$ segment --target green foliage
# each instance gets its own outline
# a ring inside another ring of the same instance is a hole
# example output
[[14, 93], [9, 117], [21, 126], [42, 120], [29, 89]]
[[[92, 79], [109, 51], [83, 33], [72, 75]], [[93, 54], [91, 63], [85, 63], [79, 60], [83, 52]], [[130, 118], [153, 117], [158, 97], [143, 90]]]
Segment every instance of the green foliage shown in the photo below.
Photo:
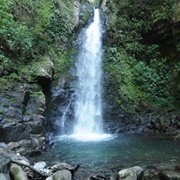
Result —
[[14, 15], [16, 19], [21, 22], [26, 24], [27, 27], [32, 30], [33, 35], [38, 36], [43, 36], [44, 30], [44, 28], [48, 27], [51, 17], [53, 14], [53, 10], [52, 12], [53, 5], [51, 1], [45, 0], [14, 0]]
[[109, 25], [107, 31], [105, 54], [105, 69], [109, 76], [107, 86], [107, 93], [110, 100], [115, 105], [129, 111], [135, 111], [139, 112], [149, 110], [172, 110], [177, 104], [177, 95], [179, 92], [178, 88], [180, 83], [178, 76], [179, 74], [178, 61], [170, 57], [163, 57], [161, 44], [149, 39], [147, 35], [154, 28], [162, 21], [171, 21], [172, 17], [174, 0], [147, 1], [141, 0], [126, 0], [124, 1], [110, 1], [108, 4], [108, 8], [104, 9], [106, 14], [110, 14]]
[[73, 49], [71, 52], [70, 48], [68, 52], [61, 50], [63, 49], [57, 48], [56, 50], [52, 49], [50, 51], [50, 57], [51, 55], [54, 59], [54, 64], [56, 64], [55, 69], [55, 74], [54, 78], [56, 79], [63, 76], [67, 76], [71, 75], [69, 74], [69, 70], [72, 65], [73, 62], [72, 61], [71, 55], [73, 55], [74, 54]]
[[[2, 45], [1, 46], [1, 56], [6, 56], [7, 51], [15, 52], [12, 54], [16, 55], [16, 53], [20, 53], [21, 55], [25, 55], [28, 50], [32, 47], [32, 39], [29, 32], [28, 28], [26, 26], [15, 21], [13, 16], [11, 13], [13, 5], [13, 1], [11, 1], [3, 0], [2, 2], [1, 0], [0, 11], [0, 27], [1, 25], [0, 34], [0, 41]], [[3, 51], [4, 53], [4, 54], [2, 53]]]
[[59, 45], [63, 46], [68, 43], [69, 39], [67, 38], [70, 37], [70, 33], [71, 33], [65, 19], [64, 18], [59, 10], [55, 10], [54, 15], [51, 19], [50, 23], [50, 27], [47, 29], [47, 33], [49, 37], [49, 41], [52, 43], [57, 43]]
[[[71, 31], [71, 27], [73, 20], [73, 0], [68, 1], [60, 0], [51, 0], [53, 1], [45, 0], [2, 0], [0, 3], [0, 44], [1, 42], [0, 51], [0, 59], [1, 67], [3, 70], [2, 76], [3, 75], [9, 76], [9, 79], [21, 81], [18, 74], [18, 67], [20, 67], [27, 64], [31, 64], [32, 61], [38, 61], [41, 57], [46, 55], [48, 56], [50, 55], [52, 59], [58, 58], [59, 59], [67, 59], [61, 61], [66, 63], [60, 66], [66, 66], [66, 71], [68, 68], [67, 67], [70, 62], [69, 58], [65, 58], [64, 56], [68, 56], [68, 49], [72, 38], [73, 40], [73, 35]], [[51, 48], [54, 53], [52, 58]], [[57, 59], [55, 62], [59, 62]]]
[[4, 113], [4, 111], [2, 110], [0, 110], [0, 115], [3, 115]]

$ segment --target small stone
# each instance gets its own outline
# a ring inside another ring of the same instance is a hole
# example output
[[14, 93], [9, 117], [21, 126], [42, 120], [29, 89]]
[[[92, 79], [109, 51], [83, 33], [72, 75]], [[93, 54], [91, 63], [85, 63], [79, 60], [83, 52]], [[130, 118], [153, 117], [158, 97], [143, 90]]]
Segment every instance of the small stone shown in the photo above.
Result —
[[156, 168], [154, 167], [149, 167], [149, 169], [147, 169], [144, 173], [144, 179], [142, 180], [153, 180], [151, 179], [155, 180], [159, 180], [159, 173], [158, 173]]
[[14, 180], [28, 180], [28, 178], [26, 174], [22, 169], [21, 167], [16, 164], [12, 164], [10, 171], [12, 175], [14, 178]]
[[68, 170], [63, 169], [65, 170], [60, 170], [53, 174], [53, 180], [72, 180], [72, 175], [70, 171]]
[[121, 179], [126, 180], [137, 180], [137, 179], [141, 180], [143, 176], [143, 170], [142, 168], [138, 166], [135, 166], [133, 167], [119, 171], [118, 176], [118, 180], [123, 180]]
[[45, 168], [46, 167], [46, 163], [44, 162], [39, 162], [35, 164], [34, 167], [36, 169], [40, 171], [41, 170]]
[[17, 142], [12, 142], [8, 143], [8, 145], [9, 149], [14, 150], [18, 149], [20, 146], [21, 145]]
[[34, 167], [34, 168], [43, 173], [49, 175], [51, 174], [51, 171], [45, 167], [47, 166], [45, 162], [39, 162], [35, 164]]
[[66, 169], [72, 171], [70, 170], [74, 170], [74, 167], [73, 167], [66, 163], [60, 163], [55, 165], [52, 167], [53, 172], [54, 171], [58, 170], [62, 170]]
[[53, 180], [53, 176], [49, 176], [49, 177], [44, 180]]

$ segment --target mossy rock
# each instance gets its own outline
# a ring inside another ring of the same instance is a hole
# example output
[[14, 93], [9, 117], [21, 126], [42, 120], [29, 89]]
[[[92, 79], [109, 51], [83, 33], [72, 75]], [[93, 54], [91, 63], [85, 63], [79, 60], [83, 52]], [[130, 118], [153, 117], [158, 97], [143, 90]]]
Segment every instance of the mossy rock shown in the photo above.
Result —
[[90, 4], [95, 5], [96, 4], [96, 0], [88, 0]]
[[32, 63], [25, 66], [21, 66], [19, 69], [19, 76], [27, 82], [37, 82], [35, 81], [39, 78], [37, 77], [43, 77], [47, 79], [51, 79], [50, 80], [53, 78], [54, 66], [53, 62], [51, 61], [49, 57], [46, 56], [42, 58], [41, 61], [32, 62]]
[[7, 91], [11, 91], [13, 87], [12, 83], [11, 82], [10, 83], [8, 79], [4, 78], [0, 78], [0, 91], [3, 92], [4, 90]]
[[10, 169], [12, 176], [13, 174], [14, 180], [28, 180], [28, 178], [26, 174], [22, 169], [21, 167], [15, 164], [14, 163], [11, 167], [11, 171]]

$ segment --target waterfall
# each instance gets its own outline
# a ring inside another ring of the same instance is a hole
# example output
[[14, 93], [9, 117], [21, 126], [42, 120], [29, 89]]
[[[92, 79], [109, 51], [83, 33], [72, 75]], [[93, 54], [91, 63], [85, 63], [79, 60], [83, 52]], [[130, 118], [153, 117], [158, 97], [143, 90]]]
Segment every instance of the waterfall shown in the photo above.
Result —
[[72, 98], [70, 98], [69, 102], [65, 109], [61, 118], [61, 122], [62, 132], [60, 133], [65, 134], [65, 128], [66, 116], [70, 108], [72, 102]]
[[83, 30], [78, 39], [79, 47], [79, 53], [77, 58], [76, 67], [77, 82], [76, 87], [76, 95], [77, 95], [75, 103], [75, 123], [73, 135], [82, 137], [91, 138], [95, 136], [103, 134], [102, 117], [102, 96], [101, 98], [102, 88], [101, 86], [102, 82], [102, 58], [101, 60], [102, 52], [102, 28], [99, 9], [94, 9], [94, 14], [93, 21], [87, 28]]

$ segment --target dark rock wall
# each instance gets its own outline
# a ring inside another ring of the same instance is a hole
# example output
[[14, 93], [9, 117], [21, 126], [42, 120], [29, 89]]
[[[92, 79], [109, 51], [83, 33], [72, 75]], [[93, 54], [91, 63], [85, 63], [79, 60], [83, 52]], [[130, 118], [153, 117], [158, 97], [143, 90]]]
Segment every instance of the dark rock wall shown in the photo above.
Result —
[[7, 86], [5, 85], [0, 87], [1, 91], [0, 96], [0, 141], [17, 141], [23, 139], [28, 139], [30, 136], [30, 134], [42, 134], [44, 130], [42, 125], [44, 120], [44, 118], [43, 114], [45, 110], [46, 105], [45, 96], [42, 91], [42, 89], [39, 85], [35, 84], [19, 83], [9, 83], [9, 81]]

